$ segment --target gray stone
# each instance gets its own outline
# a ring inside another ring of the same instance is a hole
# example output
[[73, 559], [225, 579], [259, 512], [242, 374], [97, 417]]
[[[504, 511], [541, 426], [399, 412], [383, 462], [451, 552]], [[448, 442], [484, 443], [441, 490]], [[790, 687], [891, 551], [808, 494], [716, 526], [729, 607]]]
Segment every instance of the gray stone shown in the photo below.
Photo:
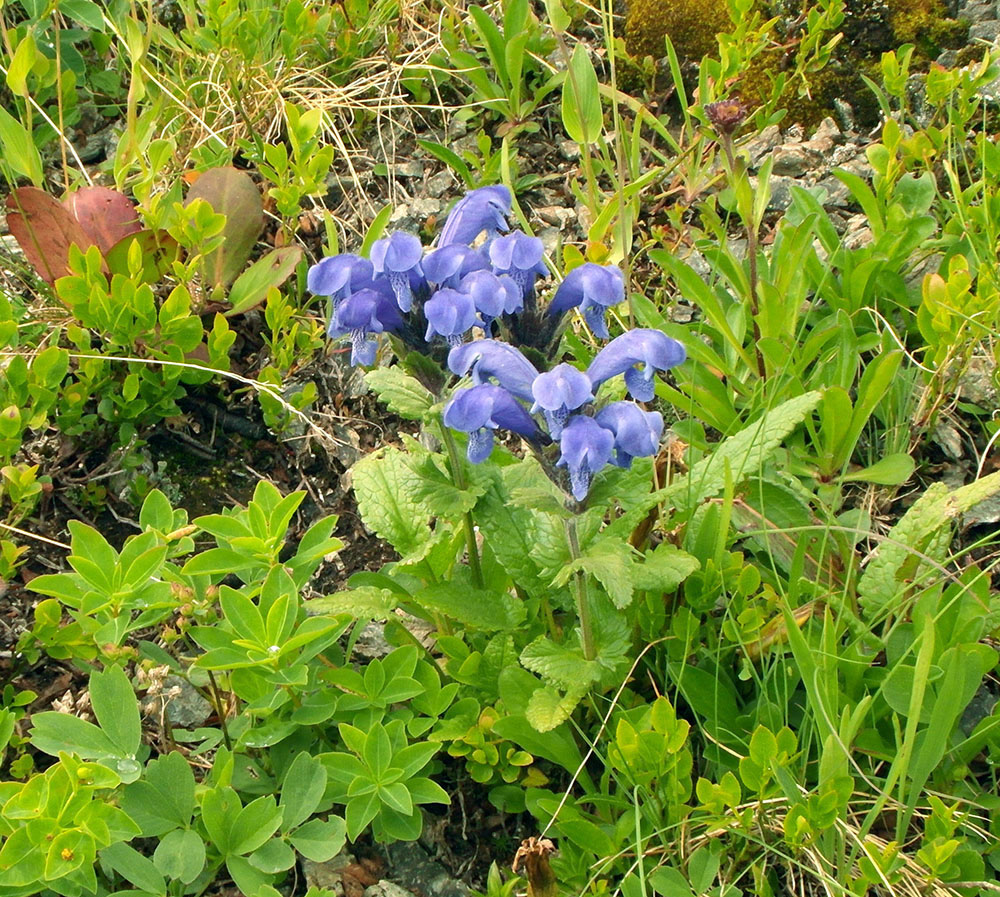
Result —
[[390, 170], [395, 177], [406, 178], [422, 178], [424, 175], [424, 167], [422, 163], [418, 161], [410, 161], [408, 162], [398, 163], [391, 166]]
[[1000, 522], [1000, 495], [994, 495], [979, 503], [974, 506], [962, 516], [962, 524], [966, 527], [976, 525], [991, 525]]
[[414, 891], [430, 897], [469, 897], [470, 892], [466, 885], [450, 877], [442, 865], [431, 858], [417, 842], [396, 842], [386, 847], [391, 873], [390, 878], [403, 883]]
[[574, 161], [580, 159], [580, 148], [579, 144], [572, 140], [564, 140], [559, 143], [559, 153], [566, 161]]
[[440, 200], [445, 194], [453, 192], [456, 182], [455, 178], [450, 171], [446, 170], [434, 175], [428, 179], [426, 188], [429, 196]]
[[343, 879], [343, 872], [355, 861], [353, 856], [348, 853], [342, 852], [323, 864], [307, 859], [303, 861], [303, 871], [307, 888], [315, 887], [331, 891], [339, 897], [344, 894]]
[[751, 169], [757, 169], [766, 155], [777, 147], [782, 141], [779, 125], [770, 125], [740, 148], [748, 155]]
[[784, 211], [788, 209], [792, 202], [791, 190], [792, 186], [801, 186], [800, 182], [795, 178], [779, 175], [774, 175], [769, 179], [770, 195], [767, 208], [772, 211]]
[[846, 133], [854, 132], [857, 130], [856, 121], [853, 108], [850, 103], [841, 98], [835, 98], [833, 102], [834, 109], [842, 131]]
[[366, 888], [364, 892], [364, 897], [414, 897], [411, 892], [388, 880], [384, 879]]
[[822, 204], [826, 207], [844, 208], [850, 205], [852, 201], [850, 192], [846, 185], [834, 176], [830, 175], [817, 182], [816, 186], [825, 192], [825, 197]]
[[873, 234], [868, 225], [866, 216], [860, 213], [848, 219], [843, 239], [845, 250], [854, 251], [869, 246], [874, 240]]
[[553, 227], [545, 227], [536, 233], [537, 237], [542, 240], [544, 251], [548, 254], [553, 254], [558, 248], [562, 239], [562, 234], [559, 228]]
[[576, 218], [576, 210], [559, 206], [546, 206], [534, 209], [534, 214], [545, 223], [555, 227], [562, 228], [572, 221]]
[[937, 65], [947, 69], [951, 69], [955, 68], [958, 62], [958, 54], [957, 50], [947, 49], [941, 52], [935, 61]]
[[998, 394], [996, 382], [996, 365], [991, 357], [983, 356], [974, 356], [959, 381], [958, 391], [961, 398], [966, 401], [988, 408], [995, 408], [998, 403]]
[[773, 163], [772, 171], [774, 174], [795, 177], [800, 177], [812, 172], [824, 166], [823, 154], [807, 144], [800, 143], [794, 144], [787, 143], [774, 150], [772, 155]]
[[969, 41], [972, 42], [978, 40], [993, 42], [1000, 36], [1000, 21], [994, 19], [974, 23], [970, 28], [969, 33]]
[[166, 717], [172, 726], [188, 729], [195, 729], [203, 725], [213, 713], [212, 706], [187, 680], [177, 676], [169, 676], [164, 681], [163, 692], [166, 697]]
[[972, 23], [977, 23], [997, 18], [997, 3], [993, 0], [971, 0], [971, 2], [959, 3], [959, 17]]

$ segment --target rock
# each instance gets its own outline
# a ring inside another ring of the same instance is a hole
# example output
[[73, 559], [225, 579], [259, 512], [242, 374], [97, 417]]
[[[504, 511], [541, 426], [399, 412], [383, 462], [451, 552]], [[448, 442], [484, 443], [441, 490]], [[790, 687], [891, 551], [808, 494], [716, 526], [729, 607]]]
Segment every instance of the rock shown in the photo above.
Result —
[[553, 254], [558, 248], [560, 244], [562, 236], [560, 229], [555, 227], [546, 227], [537, 232], [536, 236], [542, 240], [544, 251], [548, 254]]
[[385, 848], [391, 873], [390, 878], [402, 882], [414, 891], [429, 897], [469, 897], [470, 892], [466, 885], [450, 877], [442, 865], [430, 858], [421, 846], [414, 842], [396, 842]]
[[422, 178], [424, 175], [424, 167], [422, 163], [418, 161], [410, 161], [392, 165], [389, 169], [396, 178]]
[[772, 170], [773, 174], [794, 177], [801, 177], [824, 166], [823, 154], [806, 143], [786, 143], [774, 150], [772, 154], [773, 164]]
[[438, 199], [454, 192], [455, 178], [450, 171], [446, 170], [433, 175], [427, 182], [426, 189], [429, 196]]
[[996, 0], [972, 0], [972, 2], [962, 3], [959, 4], [959, 17], [974, 24], [996, 19], [998, 11]]
[[988, 409], [997, 407], [998, 401], [998, 392], [996, 382], [996, 365], [991, 357], [983, 356], [974, 356], [970, 361], [964, 373], [959, 380], [958, 391], [960, 397], [964, 400]]
[[826, 207], [846, 208], [852, 203], [851, 192], [844, 183], [832, 175], [830, 175], [817, 182], [816, 186], [824, 191], [825, 197], [822, 204]]
[[562, 228], [572, 221], [576, 218], [576, 210], [559, 206], [546, 206], [533, 209], [535, 215], [545, 223], [555, 227]]
[[779, 175], [774, 175], [769, 179], [770, 195], [767, 208], [772, 211], [786, 211], [792, 203], [791, 187], [803, 185], [795, 178]]
[[[195, 729], [203, 725], [213, 713], [212, 706], [187, 680], [177, 676], [169, 676], [164, 681], [162, 695], [166, 702], [166, 717], [172, 726], [188, 729]], [[150, 703], [157, 701], [158, 697], [150, 698]]]
[[964, 453], [961, 434], [947, 419], [941, 418], [937, 422], [930, 438], [940, 447], [946, 456], [955, 461], [962, 460]]
[[307, 888], [315, 887], [331, 891], [338, 897], [344, 895], [343, 874], [346, 869], [355, 862], [354, 857], [350, 854], [342, 852], [323, 864], [307, 859], [303, 861], [303, 871]]
[[748, 155], [751, 169], [758, 168], [764, 157], [782, 143], [781, 132], [778, 125], [770, 125], [749, 141], [740, 149]]
[[384, 636], [384, 623], [371, 620], [362, 630], [354, 646], [354, 654], [365, 659], [380, 658], [389, 654], [392, 650]]
[[993, 43], [1000, 35], [1000, 21], [995, 19], [977, 22], [970, 27], [969, 34], [969, 42], [981, 40]]
[[856, 121], [853, 108], [850, 103], [843, 99], [839, 98], [835, 98], [833, 104], [835, 112], [843, 132], [856, 132], [857, 128]]
[[978, 525], [992, 525], [1000, 522], [1000, 495], [994, 495], [975, 505], [962, 516], [962, 526], [967, 527]]
[[364, 892], [364, 897], [414, 897], [411, 892], [388, 880], [383, 879], [377, 883], [366, 888]]
[[570, 161], [577, 161], [580, 157], [580, 148], [579, 144], [572, 140], [565, 140], [559, 142], [559, 152], [563, 159]]
[[867, 217], [860, 212], [848, 219], [843, 239], [845, 249], [853, 251], [863, 248], [871, 244], [874, 238], [871, 230], [868, 226]]

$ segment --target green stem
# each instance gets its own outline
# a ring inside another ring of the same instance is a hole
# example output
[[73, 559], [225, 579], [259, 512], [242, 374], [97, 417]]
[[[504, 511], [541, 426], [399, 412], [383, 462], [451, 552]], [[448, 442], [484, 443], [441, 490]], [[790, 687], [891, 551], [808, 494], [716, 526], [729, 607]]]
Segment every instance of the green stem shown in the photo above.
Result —
[[[466, 511], [463, 516], [468, 559], [474, 585], [481, 590], [485, 587], [477, 541], [475, 526], [471, 511]], [[453, 436], [448, 427], [441, 425], [442, 436], [448, 455], [453, 479], [457, 488], [461, 490], [467, 488], [457, 446]]]
[[212, 670], [208, 670], [208, 676], [211, 686], [211, 691], [215, 708], [220, 724], [224, 741], [227, 748], [231, 752], [233, 748], [232, 742], [228, 730], [225, 715], [225, 709], [220, 690]]
[[[588, 581], [586, 574], [582, 571], [577, 571], [574, 575], [574, 588], [577, 611], [581, 634], [581, 643], [585, 660], [590, 661], [596, 659], [596, 652], [590, 616]], [[575, 518], [569, 518], [566, 522], [566, 529], [571, 555], [574, 560], [578, 560], [582, 557], [580, 549]]]

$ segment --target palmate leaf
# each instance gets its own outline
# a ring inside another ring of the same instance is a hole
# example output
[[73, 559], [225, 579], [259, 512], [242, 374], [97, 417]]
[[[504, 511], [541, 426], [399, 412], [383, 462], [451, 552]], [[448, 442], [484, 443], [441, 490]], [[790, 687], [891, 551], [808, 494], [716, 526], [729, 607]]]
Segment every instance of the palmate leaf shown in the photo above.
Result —
[[635, 565], [630, 555], [628, 546], [617, 540], [604, 539], [589, 546], [582, 557], [570, 561], [553, 579], [553, 585], [562, 586], [567, 584], [574, 573], [580, 571], [592, 575], [601, 585], [612, 602], [620, 609], [626, 607], [631, 602], [633, 593], [633, 583], [632, 572]]
[[540, 636], [523, 649], [520, 659], [523, 666], [547, 679], [567, 689], [582, 688], [581, 694], [585, 692], [588, 686], [600, 678], [601, 668], [597, 661], [586, 661], [580, 648], [556, 643], [546, 636]]
[[539, 732], [549, 732], [568, 719], [586, 692], [587, 686], [572, 686], [564, 694], [554, 687], [544, 686], [533, 693], [525, 713], [526, 720]]
[[414, 420], [424, 420], [434, 403], [434, 395], [414, 377], [407, 374], [400, 366], [374, 368], [365, 375], [366, 384], [378, 395], [380, 401], [386, 404], [389, 409], [404, 418]]
[[931, 568], [923, 562], [923, 558], [939, 553], [929, 548], [935, 540], [943, 548], [947, 543], [939, 538], [943, 529], [980, 502], [1000, 491], [1000, 472], [996, 472], [950, 492], [942, 483], [935, 483], [913, 504], [890, 531], [858, 583], [859, 598], [863, 610], [869, 615], [877, 613], [891, 603], [902, 589], [913, 587], [921, 567], [926, 572]]

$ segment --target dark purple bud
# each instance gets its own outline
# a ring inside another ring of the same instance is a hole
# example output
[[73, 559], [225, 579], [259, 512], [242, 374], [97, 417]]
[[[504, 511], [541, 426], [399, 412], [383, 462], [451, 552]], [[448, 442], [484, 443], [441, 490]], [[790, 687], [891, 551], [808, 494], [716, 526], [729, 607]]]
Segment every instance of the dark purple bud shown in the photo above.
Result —
[[[603, 382], [624, 372], [626, 385], [631, 396], [640, 401], [650, 401], [654, 394], [653, 373], [658, 370], [663, 371], [682, 363], [686, 357], [684, 346], [660, 331], [649, 329], [636, 329], [621, 334], [600, 351], [586, 371], [596, 391]], [[643, 365], [641, 371], [636, 365]]]
[[309, 268], [307, 275], [307, 290], [316, 295], [332, 297], [335, 304], [358, 290], [371, 286], [374, 272], [372, 263], [368, 259], [352, 254], [345, 253], [325, 258]]
[[634, 457], [648, 457], [656, 454], [663, 431], [663, 418], [659, 412], [648, 412], [631, 402], [614, 402], [601, 409], [595, 416], [596, 423], [614, 433], [615, 465], [628, 469]]
[[473, 271], [488, 270], [489, 266], [488, 260], [482, 252], [461, 244], [451, 244], [435, 250], [428, 254], [423, 263], [423, 272], [428, 281], [441, 287], [458, 288], [460, 282]]
[[570, 413], [594, 398], [590, 381], [587, 375], [568, 364], [562, 363], [547, 372], [539, 374], [532, 385], [532, 394], [535, 401], [531, 412], [543, 411], [550, 434], [553, 439], [559, 439]]
[[611, 431], [601, 426], [592, 418], [581, 415], [576, 415], [570, 419], [562, 432], [560, 443], [562, 454], [556, 466], [565, 466], [569, 471], [572, 495], [579, 501], [583, 501], [586, 497], [592, 477], [608, 463], [613, 451], [614, 437]]
[[495, 274], [508, 274], [518, 286], [524, 297], [533, 291], [536, 278], [548, 274], [547, 269], [543, 261], [544, 247], [540, 239], [528, 236], [518, 230], [506, 236], [497, 238], [490, 244], [489, 255]]
[[612, 265], [604, 266], [588, 262], [570, 271], [558, 288], [548, 309], [550, 314], [556, 315], [578, 306], [592, 330], [598, 338], [607, 339], [609, 335], [605, 319], [605, 313], [607, 309], [624, 301], [625, 295], [623, 274], [617, 266]]
[[510, 191], [504, 185], [495, 185], [477, 189], [470, 192], [458, 202], [449, 214], [438, 240], [438, 246], [443, 247], [454, 244], [472, 244], [484, 230], [491, 237], [508, 229], [507, 216], [511, 210], [512, 197]]
[[397, 231], [388, 237], [377, 240], [371, 247], [370, 256], [375, 273], [384, 275], [389, 280], [401, 311], [408, 312], [412, 306], [411, 276], [415, 274], [419, 275], [423, 248], [418, 238], [405, 232]]
[[457, 376], [470, 375], [475, 384], [484, 384], [491, 378], [495, 379], [500, 385], [516, 396], [527, 401], [533, 401], [532, 385], [539, 373], [534, 366], [515, 348], [506, 343], [490, 339], [481, 339], [451, 349], [448, 358], [448, 369]]
[[747, 116], [747, 109], [738, 99], [728, 99], [704, 105], [704, 111], [712, 127], [721, 135], [727, 136], [732, 135]]
[[450, 428], [469, 434], [468, 457], [471, 462], [479, 463], [489, 457], [493, 444], [493, 430], [499, 428], [506, 429], [532, 439], [538, 437], [538, 428], [534, 421], [521, 405], [503, 388], [489, 384], [484, 384], [457, 391], [443, 412], [443, 422]]
[[424, 305], [423, 310], [428, 322], [428, 326], [425, 339], [429, 342], [435, 334], [443, 336], [451, 346], [457, 346], [461, 344], [464, 334], [476, 324], [476, 308], [471, 296], [453, 289], [439, 289]]

